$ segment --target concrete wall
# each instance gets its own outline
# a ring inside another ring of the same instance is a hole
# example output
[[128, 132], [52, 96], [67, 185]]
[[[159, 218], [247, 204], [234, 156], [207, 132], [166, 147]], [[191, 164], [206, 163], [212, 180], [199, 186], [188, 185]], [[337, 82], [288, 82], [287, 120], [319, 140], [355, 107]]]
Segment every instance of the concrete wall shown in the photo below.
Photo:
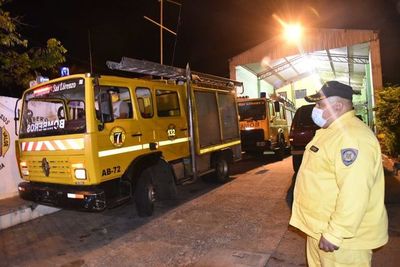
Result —
[[295, 91], [297, 90], [306, 89], [306, 95], [310, 95], [315, 93], [320, 89], [322, 85], [318, 76], [316, 75], [312, 75], [310, 76], [302, 79], [292, 83], [280, 88], [276, 89], [276, 92], [279, 93], [285, 92], [287, 96], [288, 99], [295, 103], [296, 108], [298, 108], [304, 105], [310, 104], [303, 99], [305, 98], [297, 99], [295, 97]]
[[250, 98], [256, 98], [260, 97], [260, 92], [266, 92], [268, 96], [269, 95], [273, 93], [273, 86], [262, 80], [261, 81], [257, 79], [256, 75], [253, 73], [244, 68], [240, 66], [236, 66], [236, 79], [241, 82], [243, 82], [244, 88], [244, 93], [237, 96], [247, 96]]
[[15, 142], [17, 138], [15, 134], [14, 109], [17, 99], [15, 98], [0, 96], [0, 127], [1, 131], [0, 144], [0, 199], [2, 199], [14, 196], [18, 194], [17, 185], [21, 181], [20, 176], [18, 169], [15, 152]]

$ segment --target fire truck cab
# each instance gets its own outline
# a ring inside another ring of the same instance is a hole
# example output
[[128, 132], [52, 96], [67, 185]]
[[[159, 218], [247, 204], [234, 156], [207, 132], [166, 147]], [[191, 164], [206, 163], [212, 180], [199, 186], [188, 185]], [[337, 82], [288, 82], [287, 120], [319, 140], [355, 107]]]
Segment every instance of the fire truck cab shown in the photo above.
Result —
[[285, 154], [285, 151], [290, 148], [289, 135], [290, 124], [294, 115], [295, 109], [293, 103], [285, 99], [276, 96], [272, 98], [267, 98], [263, 97], [259, 98], [238, 98], [238, 107], [240, 118], [241, 144], [243, 152], [256, 154], [275, 154], [278, 159], [282, 160]]

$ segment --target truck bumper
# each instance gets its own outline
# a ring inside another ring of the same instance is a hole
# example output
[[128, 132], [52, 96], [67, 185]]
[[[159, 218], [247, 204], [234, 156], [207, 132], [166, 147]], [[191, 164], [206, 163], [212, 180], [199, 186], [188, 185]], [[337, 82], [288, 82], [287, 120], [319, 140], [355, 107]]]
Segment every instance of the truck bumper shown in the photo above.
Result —
[[264, 133], [262, 129], [255, 129], [253, 130], [241, 130], [241, 143], [242, 151], [249, 152], [258, 152], [271, 151], [273, 150], [271, 144], [270, 140], [265, 140]]
[[23, 199], [33, 201], [42, 204], [61, 207], [88, 210], [99, 211], [104, 210], [106, 207], [105, 193], [103, 189], [95, 186], [81, 186], [59, 185], [45, 183], [27, 182], [21, 182], [18, 186], [19, 195]]
[[242, 150], [248, 152], [260, 152], [269, 151], [273, 151], [270, 141], [251, 141], [253, 142], [248, 142], [243, 145], [242, 146]]

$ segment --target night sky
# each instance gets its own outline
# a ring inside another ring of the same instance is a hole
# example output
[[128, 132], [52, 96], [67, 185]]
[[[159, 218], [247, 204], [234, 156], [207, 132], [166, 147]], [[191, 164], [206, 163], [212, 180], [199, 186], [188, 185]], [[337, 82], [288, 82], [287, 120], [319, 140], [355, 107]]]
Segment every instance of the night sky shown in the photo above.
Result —
[[[287, 22], [298, 21], [309, 27], [361, 29], [380, 30], [383, 79], [385, 84], [400, 84], [400, 74], [398, 65], [400, 61], [400, 3], [396, 0], [279, 0], [173, 0], [182, 3], [181, 18], [177, 38], [164, 30], [164, 64], [184, 67], [188, 61], [194, 70], [228, 77], [228, 59], [276, 35], [281, 28], [278, 22], [271, 15], [275, 14]], [[159, 21], [159, 2], [155, 0], [118, 0], [108, 1], [74, 0], [65, 1], [61, 0], [14, 0], [3, 7], [15, 15], [20, 16], [25, 25], [20, 25], [19, 31], [29, 40], [31, 46], [44, 46], [47, 39], [54, 37], [61, 41], [67, 51], [67, 64], [73, 73], [90, 71], [88, 37], [90, 31], [94, 73], [107, 73], [106, 60], [118, 61], [124, 56], [158, 62], [160, 58], [159, 37], [159, 27], [144, 19], [144, 15]], [[164, 0], [164, 25], [172, 30], [177, 31], [179, 7]], [[175, 40], [177, 45], [173, 54]]]

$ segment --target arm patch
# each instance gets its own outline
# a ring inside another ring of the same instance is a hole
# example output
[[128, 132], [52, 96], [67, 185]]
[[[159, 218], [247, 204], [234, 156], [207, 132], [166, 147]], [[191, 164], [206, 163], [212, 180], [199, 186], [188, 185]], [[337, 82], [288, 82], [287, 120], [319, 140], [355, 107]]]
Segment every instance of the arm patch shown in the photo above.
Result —
[[352, 164], [356, 159], [358, 154], [358, 150], [356, 149], [350, 148], [346, 148], [341, 150], [341, 155], [342, 161], [345, 166], [348, 166]]

